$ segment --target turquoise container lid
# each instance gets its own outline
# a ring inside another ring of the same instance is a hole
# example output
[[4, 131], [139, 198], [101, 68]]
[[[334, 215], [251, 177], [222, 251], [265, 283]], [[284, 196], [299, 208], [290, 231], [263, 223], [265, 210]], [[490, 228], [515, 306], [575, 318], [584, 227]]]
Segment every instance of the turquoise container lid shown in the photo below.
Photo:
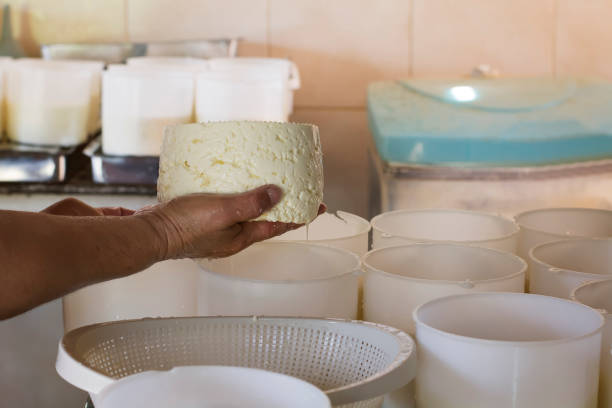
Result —
[[612, 158], [612, 83], [582, 79], [529, 79], [408, 80], [372, 83], [368, 88], [368, 110], [370, 126], [379, 155], [385, 161], [400, 164], [478, 167], [534, 166]]

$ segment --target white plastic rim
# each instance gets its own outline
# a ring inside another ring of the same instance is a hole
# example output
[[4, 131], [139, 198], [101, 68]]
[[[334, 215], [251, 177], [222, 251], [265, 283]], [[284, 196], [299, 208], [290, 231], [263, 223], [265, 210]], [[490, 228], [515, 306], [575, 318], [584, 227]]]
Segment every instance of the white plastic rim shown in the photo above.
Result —
[[92, 91], [92, 79], [93, 73], [90, 68], [79, 68], [72, 64], [34, 63], [25, 61], [12, 63], [8, 66], [6, 103], [7, 121], [7, 134], [10, 140], [21, 143], [41, 145], [50, 145], [73, 146], [85, 142], [87, 137]]
[[519, 238], [518, 255], [528, 260], [530, 250], [537, 245], [553, 241], [572, 238], [603, 238], [612, 237], [612, 210], [584, 208], [548, 208], [528, 211], [516, 215], [515, 219], [521, 230]]
[[364, 254], [368, 251], [368, 237], [370, 229], [370, 223], [365, 219], [353, 214], [338, 210], [336, 214], [326, 213], [320, 215], [311, 223], [296, 230], [290, 231], [273, 239], [275, 241], [284, 241], [321, 244], [348, 250], [360, 256]]
[[288, 59], [272, 58], [244, 57], [239, 57], [235, 58], [213, 58], [209, 59], [209, 65], [211, 70], [216, 71], [232, 72], [236, 75], [247, 78], [278, 77], [289, 80], [289, 89], [294, 90], [300, 89], [301, 84], [299, 72], [296, 64]]
[[[246, 366], [291, 375], [314, 384], [324, 391], [334, 405], [351, 404], [346, 406], [357, 408], [378, 406], [365, 402], [373, 400], [377, 403], [383, 395], [408, 384], [416, 374], [415, 342], [406, 334], [396, 329], [374, 323], [333, 319], [230, 317], [187, 317], [134, 320], [92, 325], [74, 330], [64, 335], [59, 344], [56, 370], [61, 377], [72, 385], [90, 393], [94, 401], [104, 388], [114, 383], [117, 379], [144, 371], [170, 369], [176, 366], [195, 365], [221, 365]], [[158, 341], [163, 341], [169, 348], [156, 347]], [[144, 353], [151, 358], [137, 358]], [[369, 359], [359, 357], [368, 354]]]
[[513, 221], [502, 216], [465, 210], [445, 209], [429, 209], [415, 210], [407, 209], [387, 212], [374, 217], [371, 221], [373, 233], [373, 249], [418, 242], [439, 241], [473, 245], [515, 253], [517, 243], [519, 228]]
[[599, 408], [612, 408], [612, 304], [612, 278], [607, 280], [588, 282], [574, 289], [571, 295], [571, 299], [598, 310], [605, 318], [601, 351], [599, 393]]
[[209, 65], [208, 61], [205, 59], [189, 57], [167, 57], [145, 56], [140, 56], [138, 57], [131, 57], [126, 60], [127, 66], [136, 66], [159, 65], [195, 66], [204, 69], [208, 69]]
[[524, 292], [524, 279], [527, 266], [526, 262], [517, 256], [506, 252], [473, 246], [439, 243], [422, 243], [383, 248], [371, 251], [361, 258], [365, 273], [364, 284], [364, 302], [363, 307], [365, 320], [393, 326], [412, 334], [416, 331], [412, 313], [419, 305], [437, 298], [455, 294], [487, 291], [514, 292]]
[[268, 241], [254, 245], [239, 253], [228, 258], [198, 261], [202, 269], [199, 282], [198, 314], [204, 316], [242, 316], [251, 314], [269, 316], [330, 317], [336, 318], [356, 319], [358, 310], [358, 291], [360, 271], [359, 257], [349, 251], [322, 245], [302, 243]]
[[290, 376], [252, 368], [220, 366], [192, 366], [190, 367], [177, 367], [167, 371], [149, 371], [127, 377], [116, 382], [103, 390], [95, 402], [97, 408], [158, 408], [181, 407], [209, 407], [296, 408], [331, 408], [330, 400], [321, 390], [306, 382]]
[[159, 156], [163, 139], [163, 131], [166, 126], [191, 122], [193, 118], [194, 100], [194, 82], [192, 73], [179, 70], [140, 69], [140, 67], [118, 67], [105, 72], [103, 76], [102, 117], [102, 149], [108, 155]]
[[476, 293], [450, 296], [433, 300], [418, 307], [414, 313], [417, 329], [416, 334], [419, 347], [419, 370], [416, 383], [417, 402], [420, 406], [451, 407], [506, 407], [539, 408], [543, 407], [596, 408], [599, 368], [598, 370], [603, 317], [592, 308], [567, 300], [539, 295], [511, 293]]
[[612, 278], [612, 238], [607, 239], [574, 239], [551, 242], [539, 245], [531, 249], [529, 253], [530, 271], [530, 292], [569, 299], [572, 291], [585, 282]]

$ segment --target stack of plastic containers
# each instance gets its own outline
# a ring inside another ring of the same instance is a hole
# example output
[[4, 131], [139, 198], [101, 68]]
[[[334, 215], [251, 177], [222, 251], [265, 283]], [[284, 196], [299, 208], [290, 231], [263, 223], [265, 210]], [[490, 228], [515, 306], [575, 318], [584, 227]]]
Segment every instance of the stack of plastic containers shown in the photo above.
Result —
[[194, 94], [193, 72], [170, 65], [163, 69], [153, 65], [144, 67], [120, 66], [110, 66], [103, 76], [102, 121], [102, 147], [105, 154], [112, 155], [156, 156], [160, 154], [165, 126], [174, 124], [191, 122], [193, 118]]

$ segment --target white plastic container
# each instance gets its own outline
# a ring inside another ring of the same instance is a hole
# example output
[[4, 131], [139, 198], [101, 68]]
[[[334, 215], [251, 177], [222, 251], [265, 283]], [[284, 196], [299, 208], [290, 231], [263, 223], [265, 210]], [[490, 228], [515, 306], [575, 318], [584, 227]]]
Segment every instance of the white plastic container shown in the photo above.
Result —
[[602, 334], [603, 318], [597, 311], [571, 301], [539, 295], [508, 293], [479, 293], [481, 294], [458, 295], [437, 299], [420, 306], [414, 313], [417, 341], [419, 345], [419, 369], [416, 381], [417, 404], [422, 407], [451, 408], [461, 407], [480, 408], [535, 408], [552, 407], [575, 408], [596, 408], [600, 347]]
[[329, 319], [236, 317], [194, 317], [188, 318], [144, 319], [93, 325], [74, 330], [64, 336], [59, 344], [56, 368], [59, 375], [71, 384], [90, 393], [94, 404], [101, 391], [121, 378], [144, 371], [155, 370], [167, 370], [177, 366], [219, 365], [257, 368], [293, 376], [313, 384], [324, 391], [336, 408], [380, 408], [384, 395], [411, 382], [416, 373], [416, 361], [414, 341], [405, 333], [393, 328], [366, 322]]
[[529, 251], [536, 246], [548, 242], [572, 238], [603, 238], [612, 237], [612, 210], [581, 208], [546, 208], [519, 213], [515, 218], [520, 228], [518, 255], [525, 259], [529, 259]]
[[601, 312], [605, 319], [605, 324], [603, 334], [601, 353], [599, 392], [599, 408], [612, 408], [612, 304], [612, 278], [604, 281], [589, 282], [580, 286], [573, 291], [571, 296], [572, 300], [577, 301], [593, 308]]
[[9, 139], [16, 142], [30, 144], [71, 146], [83, 143], [87, 139], [93, 78], [92, 69], [44, 62], [34, 64], [25, 61], [11, 64], [8, 69], [7, 96], [7, 134]]
[[92, 324], [119, 320], [149, 317], [169, 317], [192, 316], [197, 314], [197, 279], [200, 268], [191, 260], [185, 259], [160, 262], [141, 272], [133, 275], [89, 286], [76, 291], [63, 297], [63, 307], [64, 329], [67, 332], [76, 328]]
[[293, 112], [293, 92], [299, 89], [301, 85], [301, 81], [299, 71], [297, 65], [288, 59], [274, 58], [239, 57], [237, 58], [211, 58], [209, 61], [209, 68], [214, 71], [236, 71], [243, 75], [267, 77], [279, 77], [282, 79], [288, 79], [288, 87], [285, 97], [285, 102], [288, 116]]
[[336, 214], [325, 213], [318, 216], [313, 222], [308, 225], [286, 233], [273, 239], [275, 241], [285, 241], [320, 244], [348, 250], [360, 256], [364, 255], [368, 250], [368, 237], [370, 229], [370, 225], [368, 221], [356, 215], [339, 210]]
[[205, 121], [249, 120], [286, 122], [293, 108], [292, 95], [294, 90], [299, 88], [300, 82], [297, 66], [288, 60], [260, 58], [229, 58], [227, 59], [209, 59], [209, 71], [202, 72], [197, 75], [196, 96], [196, 117], [198, 122]]
[[519, 228], [512, 220], [497, 215], [463, 210], [425, 209], [423, 210], [399, 210], [383, 213], [373, 218], [371, 222], [373, 230], [373, 249], [418, 242], [439, 241], [467, 244], [515, 253]]
[[182, 407], [220, 407], [283, 408], [289, 407], [300, 408], [331, 408], [329, 398], [320, 390], [307, 382], [285, 375], [251, 368], [220, 366], [192, 366], [188, 367], [177, 367], [167, 371], [149, 371], [127, 377], [111, 385], [103, 390], [96, 400], [96, 408], [159, 408]]
[[429, 244], [415, 244], [383, 248], [371, 251], [361, 259], [365, 273], [364, 284], [364, 319], [398, 328], [412, 334], [416, 333], [412, 313], [419, 305], [434, 299], [454, 294], [488, 291], [523, 292], [526, 263], [518, 256], [505, 252], [483, 248], [456, 244], [433, 243]]
[[134, 57], [128, 58], [126, 62], [128, 66], [139, 66], [137, 67], [156, 66], [181, 67], [181, 68], [195, 71], [208, 69], [209, 65], [206, 59], [186, 57], [164, 57], [143, 56], [139, 57]]
[[264, 243], [256, 244], [237, 254], [228, 258], [198, 261], [203, 269], [200, 274], [198, 304], [198, 314], [202, 316], [240, 316], [251, 315], [274, 316], [329, 317], [353, 319], [357, 317], [358, 305], [359, 259], [355, 254], [336, 248], [312, 244], [268, 241]]
[[192, 73], [180, 70], [164, 70], [134, 67], [112, 68], [103, 75], [102, 120], [102, 146], [104, 153], [111, 155], [159, 156], [163, 139], [163, 131], [166, 126], [181, 123], [188, 123], [192, 121], [194, 100], [194, 82]]
[[535, 247], [529, 252], [530, 272], [530, 292], [563, 298], [569, 298], [572, 290], [585, 282], [612, 278], [612, 238], [610, 239], [579, 239], [550, 242]]

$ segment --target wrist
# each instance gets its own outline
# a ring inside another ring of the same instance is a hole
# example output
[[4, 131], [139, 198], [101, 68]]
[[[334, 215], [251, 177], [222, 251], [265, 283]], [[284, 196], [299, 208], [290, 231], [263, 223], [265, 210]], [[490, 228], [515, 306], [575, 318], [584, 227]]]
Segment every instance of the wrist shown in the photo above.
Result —
[[156, 210], [153, 210], [133, 215], [132, 217], [137, 223], [139, 228], [142, 232], [143, 236], [147, 238], [146, 241], [150, 243], [155, 262], [159, 262], [168, 259], [172, 259], [175, 255], [171, 249], [170, 241], [164, 219]]

